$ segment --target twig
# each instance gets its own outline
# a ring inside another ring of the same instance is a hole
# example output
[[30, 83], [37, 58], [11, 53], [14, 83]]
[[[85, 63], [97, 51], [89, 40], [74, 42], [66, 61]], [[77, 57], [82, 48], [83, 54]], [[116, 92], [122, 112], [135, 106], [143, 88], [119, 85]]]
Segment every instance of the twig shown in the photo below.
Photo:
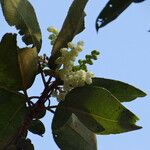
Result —
[[26, 98], [27, 104], [28, 102], [29, 107], [33, 107], [31, 105], [31, 103], [34, 104], [32, 101], [31, 102], [29, 98], [26, 90], [23, 90], [23, 92]]
[[45, 77], [43, 71], [41, 67], [41, 65], [42, 64], [38, 63], [39, 65], [39, 69], [42, 79], [44, 85], [46, 88], [46, 82]]
[[55, 114], [55, 111], [50, 109], [51, 110], [47, 110], [49, 111], [54, 114]]
[[48, 106], [47, 109], [57, 108], [58, 105], [54, 105], [52, 106]]
[[31, 100], [32, 99], [39, 99], [41, 97], [37, 96], [32, 96], [28, 98]]
[[[51, 94], [53, 90], [53, 89], [57, 87], [59, 83], [57, 80], [55, 81], [50, 85], [49, 84], [52, 78], [50, 77], [40, 97], [35, 96], [35, 97], [34, 96], [27, 99], [28, 101], [28, 102], [32, 102], [30, 101], [29, 101], [31, 98], [38, 98], [38, 100], [34, 105], [34, 110], [39, 110], [36, 112], [37, 116], [40, 111], [42, 107], [49, 98], [49, 97]], [[24, 120], [18, 134], [15, 139], [16, 140], [18, 138], [27, 130], [31, 123], [33, 119], [33, 116], [31, 111], [29, 114], [28, 113]], [[49, 111], [54, 114], [55, 112], [54, 110], [50, 110], [53, 108], [55, 108], [58, 106], [50, 106], [50, 108], [48, 111]], [[28, 97], [27, 93], [25, 90], [24, 92], [26, 96], [27, 97]], [[29, 104], [30, 106], [30, 103]]]
[[49, 98], [48, 99], [48, 108], [50, 106], [51, 102]]
[[49, 85], [52, 79], [52, 77], [51, 75], [46, 83], [46, 85]]

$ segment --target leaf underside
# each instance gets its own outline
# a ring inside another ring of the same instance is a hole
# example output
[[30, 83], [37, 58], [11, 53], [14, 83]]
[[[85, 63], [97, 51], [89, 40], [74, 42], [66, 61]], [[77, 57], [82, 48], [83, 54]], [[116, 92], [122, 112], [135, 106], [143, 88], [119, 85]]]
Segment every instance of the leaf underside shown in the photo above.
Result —
[[16, 34], [6, 33], [3, 37], [0, 44], [0, 86], [1, 86], [14, 90], [20, 90], [29, 88], [33, 83], [34, 80], [37, 73], [38, 66], [37, 65], [37, 60], [38, 60], [36, 48], [26, 48], [20, 49], [17, 47]]
[[85, 27], [84, 26], [84, 20], [85, 14], [84, 9], [88, 1], [89, 0], [74, 0], [69, 10], [66, 18], [64, 22], [61, 30], [54, 44], [52, 51], [52, 55], [49, 61], [49, 65], [51, 69], [55, 69], [56, 67], [55, 60], [61, 55], [60, 53], [60, 49], [66, 47], [67, 47], [67, 43], [71, 42], [74, 37], [78, 34], [83, 31]]
[[37, 20], [36, 15], [34, 11], [34, 9], [28, 0], [1, 0], [2, 9], [6, 20], [10, 26], [15, 26], [19, 31], [20, 35], [24, 36], [22, 38], [22, 39], [24, 43], [28, 45], [32, 44], [36, 47], [38, 52], [40, 51], [42, 40], [41, 35], [41, 31]]
[[[54, 139], [60, 149], [65, 150], [84, 150], [82, 149], [89, 150], [97, 150], [96, 138], [95, 134], [85, 127], [78, 119], [73, 113], [68, 119], [64, 125], [58, 128], [56, 127], [58, 127], [56, 122], [59, 120], [60, 123], [62, 121], [60, 119], [57, 114], [57, 117], [54, 116], [55, 119], [53, 120], [52, 129]], [[59, 113], [59, 116], [64, 115]]]

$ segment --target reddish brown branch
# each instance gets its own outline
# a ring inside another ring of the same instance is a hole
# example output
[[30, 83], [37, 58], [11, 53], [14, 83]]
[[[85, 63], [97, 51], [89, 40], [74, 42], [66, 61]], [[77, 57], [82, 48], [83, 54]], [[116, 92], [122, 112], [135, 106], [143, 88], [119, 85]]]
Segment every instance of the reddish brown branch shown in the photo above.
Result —
[[[33, 119], [34, 118], [44, 109], [45, 109], [44, 103], [45, 105], [45, 103], [49, 98], [50, 97], [53, 90], [55, 88], [58, 86], [58, 82], [56, 81], [54, 81], [51, 85], [47, 84], [46, 85], [46, 86], [44, 90], [36, 103], [35, 103], [33, 108], [31, 109], [30, 110], [29, 114], [27, 114], [27, 116], [25, 118], [21, 128], [20, 129], [20, 130], [16, 138], [17, 139], [24, 133], [25, 133], [31, 124]], [[50, 106], [50, 108], [56, 108], [56, 106]], [[49, 111], [53, 113], [54, 113], [54, 111], [50, 109]], [[30, 97], [30, 99], [33, 98], [39, 98], [37, 97]], [[51, 80], [47, 81], [50, 82], [50, 81]]]

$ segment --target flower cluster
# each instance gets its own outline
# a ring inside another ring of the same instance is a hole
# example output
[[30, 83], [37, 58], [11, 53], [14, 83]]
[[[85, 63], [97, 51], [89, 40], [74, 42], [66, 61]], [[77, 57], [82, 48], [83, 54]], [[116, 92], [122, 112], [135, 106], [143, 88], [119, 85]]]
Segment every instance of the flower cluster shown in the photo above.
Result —
[[[52, 96], [56, 97], [58, 101], [64, 100], [67, 93], [74, 88], [84, 86], [85, 84], [89, 84], [88, 85], [92, 83], [92, 79], [94, 76], [94, 74], [93, 73], [88, 71], [86, 66], [87, 64], [91, 65], [93, 64], [92, 60], [96, 60], [97, 59], [97, 55], [100, 53], [95, 50], [91, 52], [91, 55], [86, 55], [85, 60], [79, 60], [79, 65], [75, 65], [75, 61], [78, 56], [78, 55], [83, 49], [83, 45], [84, 45], [83, 41], [80, 41], [76, 44], [70, 42], [67, 44], [67, 48], [63, 48], [60, 50], [61, 54], [61, 55], [56, 61], [56, 62], [60, 68], [55, 70], [55, 73], [54, 73], [56, 77], [61, 79], [63, 82], [63, 86], [61, 86], [53, 91]], [[49, 27], [48, 30], [48, 31], [52, 33], [49, 37], [50, 41], [51, 39], [51, 44], [53, 45], [58, 35], [58, 30], [53, 27]]]
[[47, 30], [51, 33], [49, 37], [49, 38], [51, 41], [51, 45], [53, 45], [58, 35], [59, 31], [55, 28], [51, 26], [50, 28], [49, 26]]
[[81, 41], [79, 41], [76, 45], [70, 42], [68, 44], [68, 48], [65, 48], [61, 49], [62, 56], [57, 59], [56, 62], [57, 64], [62, 65], [62, 69], [58, 70], [57, 69], [57, 74], [59, 74], [59, 76], [64, 82], [64, 87], [65, 91], [68, 91], [73, 88], [83, 86], [86, 84], [84, 83], [90, 84], [92, 83], [92, 79], [91, 78], [93, 77], [93, 73], [86, 71], [82, 69], [75, 71], [73, 69], [75, 65], [74, 64], [75, 60], [79, 53], [80, 52], [83, 50], [83, 42]]
[[86, 70], [84, 70], [78, 66], [78, 68], [77, 70], [73, 69], [77, 66], [75, 66], [75, 61], [80, 51], [81, 52], [83, 49], [83, 43], [84, 42], [80, 41], [76, 44], [74, 44], [71, 42], [68, 43], [68, 48], [62, 48], [61, 51], [61, 57], [59, 57], [56, 61], [57, 64], [62, 65], [61, 69], [56, 70], [56, 73], [59, 78], [64, 82], [63, 89], [62, 89], [58, 92], [57, 93], [57, 98], [60, 100], [64, 99], [65, 95], [72, 89], [76, 87], [80, 87], [85, 85], [86, 84], [91, 84], [92, 82], [92, 78], [94, 75], [93, 73]]

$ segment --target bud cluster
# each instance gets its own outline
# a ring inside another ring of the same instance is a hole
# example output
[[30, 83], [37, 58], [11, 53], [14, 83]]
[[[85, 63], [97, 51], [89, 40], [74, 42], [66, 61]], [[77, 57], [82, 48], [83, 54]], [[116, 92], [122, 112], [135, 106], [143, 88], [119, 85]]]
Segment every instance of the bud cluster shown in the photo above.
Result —
[[51, 26], [50, 28], [49, 26], [47, 30], [51, 33], [49, 37], [49, 38], [51, 41], [51, 45], [54, 45], [54, 43], [58, 35], [59, 31], [55, 28]]
[[89, 65], [93, 65], [93, 61], [91, 60], [97, 60], [97, 56], [100, 54], [99, 51], [95, 50], [93, 50], [90, 55], [86, 55], [84, 60], [80, 59], [78, 61], [79, 65], [73, 67], [73, 70], [80, 70], [81, 69], [87, 71], [87, 63]]

